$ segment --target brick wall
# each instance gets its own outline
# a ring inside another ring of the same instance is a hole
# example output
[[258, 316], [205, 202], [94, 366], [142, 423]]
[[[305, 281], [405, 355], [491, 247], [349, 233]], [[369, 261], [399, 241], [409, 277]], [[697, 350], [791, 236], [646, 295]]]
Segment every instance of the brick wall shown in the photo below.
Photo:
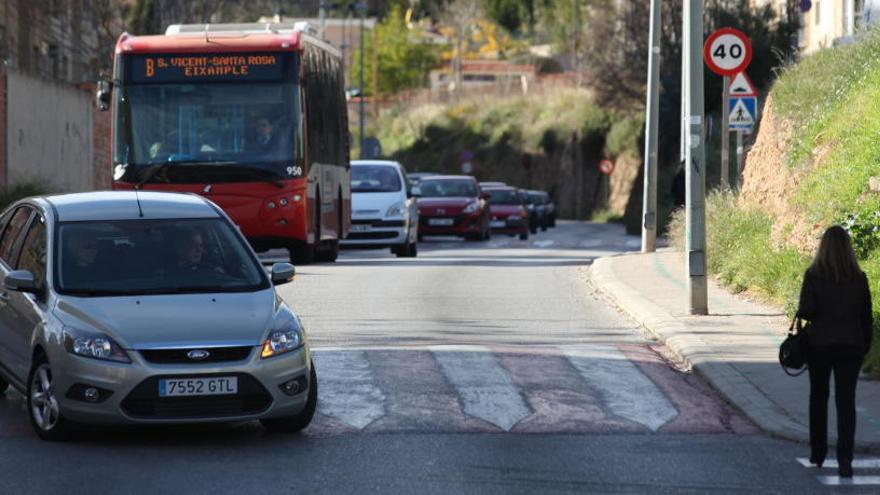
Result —
[[111, 160], [111, 111], [99, 111], [93, 107], [92, 112], [92, 149], [93, 153], [92, 162], [94, 174], [94, 188], [97, 190], [106, 190], [111, 188], [112, 175]]

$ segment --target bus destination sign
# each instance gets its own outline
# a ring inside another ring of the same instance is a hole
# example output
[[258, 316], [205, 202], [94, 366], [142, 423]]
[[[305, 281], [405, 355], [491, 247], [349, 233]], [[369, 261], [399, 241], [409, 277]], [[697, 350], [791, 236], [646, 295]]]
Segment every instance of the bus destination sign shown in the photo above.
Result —
[[277, 53], [219, 53], [217, 54], [161, 54], [139, 55], [132, 57], [130, 77], [133, 83], [152, 83], [249, 80], [254, 81], [271, 81], [284, 79], [284, 57]]

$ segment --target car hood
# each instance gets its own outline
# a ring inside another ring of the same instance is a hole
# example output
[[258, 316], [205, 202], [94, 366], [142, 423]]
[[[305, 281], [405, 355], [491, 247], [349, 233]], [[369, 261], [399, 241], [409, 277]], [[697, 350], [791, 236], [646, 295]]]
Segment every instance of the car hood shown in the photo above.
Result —
[[126, 349], [172, 348], [179, 347], [260, 345], [273, 321], [275, 310], [275, 296], [273, 288], [255, 292], [239, 293], [183, 294], [112, 297], [61, 297], [55, 309], [55, 314], [64, 325], [85, 331], [96, 330], [110, 336]]
[[372, 218], [383, 217], [389, 208], [396, 203], [405, 201], [405, 195], [400, 191], [397, 192], [385, 193], [374, 192], [370, 193], [363, 192], [359, 193], [355, 192], [352, 193], [352, 217], [359, 218], [367, 217]]
[[423, 207], [437, 207], [458, 208], [462, 208], [475, 201], [476, 201], [476, 198], [464, 197], [450, 197], [446, 198], [420, 198], [418, 201], [418, 206]]

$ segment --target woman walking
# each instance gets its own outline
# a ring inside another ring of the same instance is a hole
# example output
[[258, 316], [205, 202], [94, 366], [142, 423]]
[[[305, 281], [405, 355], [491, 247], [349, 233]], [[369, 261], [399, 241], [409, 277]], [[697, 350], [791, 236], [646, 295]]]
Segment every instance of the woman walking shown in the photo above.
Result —
[[864, 357], [870, 348], [872, 336], [872, 316], [871, 297], [866, 275], [861, 271], [848, 234], [841, 226], [832, 226], [824, 233], [815, 259], [804, 275], [797, 316], [809, 322], [806, 333], [810, 385], [809, 416], [811, 454], [809, 461], [821, 467], [827, 452], [827, 417], [830, 377], [833, 370], [835, 382], [835, 397], [838, 425], [837, 457], [840, 477], [852, 477], [852, 466], [856, 420], [855, 395], [857, 381]]

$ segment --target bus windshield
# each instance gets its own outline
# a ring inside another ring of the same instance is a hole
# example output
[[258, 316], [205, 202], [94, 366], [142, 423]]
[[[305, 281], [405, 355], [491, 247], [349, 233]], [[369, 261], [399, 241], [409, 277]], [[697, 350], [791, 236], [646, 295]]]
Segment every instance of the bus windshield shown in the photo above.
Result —
[[252, 81], [234, 80], [181, 81], [171, 78], [159, 81], [143, 81], [133, 78], [130, 84], [124, 84], [116, 94], [116, 140], [114, 152], [115, 179], [133, 182], [230, 182], [265, 179], [274, 181], [302, 176], [304, 172], [299, 85], [291, 78]]

